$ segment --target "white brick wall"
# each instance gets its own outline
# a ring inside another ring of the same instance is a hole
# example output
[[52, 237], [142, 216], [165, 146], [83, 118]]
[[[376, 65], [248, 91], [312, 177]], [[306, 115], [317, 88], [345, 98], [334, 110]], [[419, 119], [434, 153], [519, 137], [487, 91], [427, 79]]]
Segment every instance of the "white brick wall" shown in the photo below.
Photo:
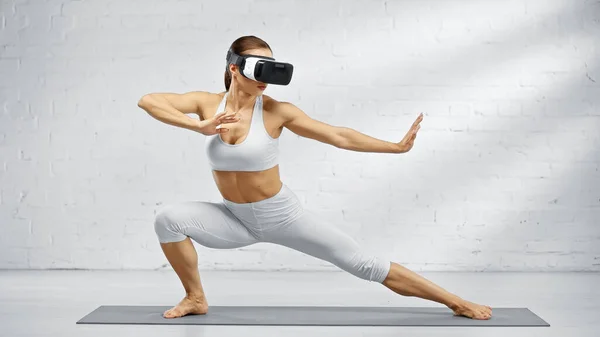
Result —
[[[205, 158], [202, 136], [155, 121], [135, 105], [142, 94], [157, 91], [223, 90], [224, 55], [231, 42], [241, 35], [254, 34], [272, 45], [276, 57], [295, 63], [294, 81], [287, 87], [270, 86], [267, 93], [278, 99], [292, 101], [312, 117], [334, 125], [346, 126], [387, 141], [399, 141], [420, 111], [427, 113], [413, 151], [403, 155], [350, 152], [301, 138], [286, 130], [281, 139], [281, 177], [301, 198], [307, 207], [352, 234], [367, 249], [417, 270], [600, 270], [600, 4], [584, 0], [436, 1], [340, 1], [149, 1], [1, 0], [0, 13], [0, 268], [68, 268], [115, 269], [161, 268], [167, 263], [157, 243], [152, 224], [156, 210], [166, 204], [190, 199], [220, 201]], [[331, 265], [283, 247], [259, 244], [241, 249], [224, 251], [198, 247], [202, 269], [335, 269]]]

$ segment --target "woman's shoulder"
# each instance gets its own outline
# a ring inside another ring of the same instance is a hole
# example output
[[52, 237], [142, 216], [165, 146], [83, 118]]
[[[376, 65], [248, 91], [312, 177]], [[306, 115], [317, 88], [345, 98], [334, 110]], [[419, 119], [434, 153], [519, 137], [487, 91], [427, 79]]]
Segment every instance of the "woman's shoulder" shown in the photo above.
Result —
[[220, 102], [224, 97], [227, 92], [226, 91], [220, 92], [215, 92], [201, 91], [201, 92], [205, 97], [207, 102], [208, 101], [213, 101], [217, 100]]
[[210, 118], [216, 114], [216, 109], [217, 109], [226, 93], [227, 92], [219, 92], [217, 93], [205, 91], [197, 91], [198, 103], [200, 108], [201, 116], [202, 120]]
[[268, 115], [273, 116], [270, 118], [276, 119], [280, 125], [285, 125], [287, 122], [296, 118], [300, 115], [305, 113], [294, 104], [290, 102], [284, 101], [279, 101], [263, 94], [263, 107], [264, 111], [268, 113]]
[[280, 112], [285, 109], [289, 106], [293, 104], [292, 103], [284, 101], [280, 101], [273, 98], [267, 95], [263, 95], [263, 106], [264, 110], [275, 113]]

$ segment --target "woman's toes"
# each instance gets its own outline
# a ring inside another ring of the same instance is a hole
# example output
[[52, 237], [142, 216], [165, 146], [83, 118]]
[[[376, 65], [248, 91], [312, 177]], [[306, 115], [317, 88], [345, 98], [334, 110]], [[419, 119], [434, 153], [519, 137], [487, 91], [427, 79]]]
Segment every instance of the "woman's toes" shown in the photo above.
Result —
[[173, 318], [177, 316], [174, 309], [170, 309], [166, 311], [163, 316], [166, 318]]

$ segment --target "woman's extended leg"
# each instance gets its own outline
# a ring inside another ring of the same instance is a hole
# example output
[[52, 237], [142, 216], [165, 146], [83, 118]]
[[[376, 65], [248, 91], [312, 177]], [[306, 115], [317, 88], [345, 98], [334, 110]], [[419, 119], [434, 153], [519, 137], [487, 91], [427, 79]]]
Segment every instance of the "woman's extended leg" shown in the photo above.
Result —
[[155, 230], [164, 254], [178, 276], [187, 294], [180, 303], [163, 314], [167, 318], [173, 318], [191, 314], [205, 314], [208, 309], [208, 303], [202, 286], [198, 269], [198, 255], [190, 238], [202, 245], [210, 248], [231, 249], [249, 245], [258, 242], [240, 222], [223, 204], [197, 201], [191, 201], [167, 206], [161, 209], [155, 220]]
[[437, 302], [445, 305], [458, 315], [476, 319], [491, 319], [492, 307], [477, 304], [467, 301], [449, 292], [437, 285], [412, 271], [392, 261], [389, 274], [382, 283], [386, 287], [399, 294], [405, 296], [417, 297]]
[[396, 263], [387, 261], [377, 256], [365, 253], [353, 238], [329, 222], [306, 210], [304, 214], [289, 224], [276, 229], [265, 236], [265, 241], [282, 245], [329, 262], [350, 273], [363, 279], [381, 283], [398, 294], [406, 296], [414, 296], [442, 303], [453, 310], [455, 314], [477, 319], [488, 319], [491, 314], [491, 308], [466, 301], [455, 295], [448, 292], [422, 277]]

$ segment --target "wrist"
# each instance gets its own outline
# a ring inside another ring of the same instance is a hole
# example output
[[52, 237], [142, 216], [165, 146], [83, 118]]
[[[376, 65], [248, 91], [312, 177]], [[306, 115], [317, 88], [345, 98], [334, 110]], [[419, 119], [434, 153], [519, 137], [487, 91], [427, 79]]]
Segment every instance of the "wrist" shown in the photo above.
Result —
[[195, 119], [193, 119], [193, 121], [191, 129], [192, 130], [199, 133], [204, 134], [204, 130], [206, 127], [207, 123], [204, 119], [204, 121]]
[[398, 143], [396, 143], [394, 154], [395, 153], [401, 154], [407, 152], [405, 148], [402, 144]]

